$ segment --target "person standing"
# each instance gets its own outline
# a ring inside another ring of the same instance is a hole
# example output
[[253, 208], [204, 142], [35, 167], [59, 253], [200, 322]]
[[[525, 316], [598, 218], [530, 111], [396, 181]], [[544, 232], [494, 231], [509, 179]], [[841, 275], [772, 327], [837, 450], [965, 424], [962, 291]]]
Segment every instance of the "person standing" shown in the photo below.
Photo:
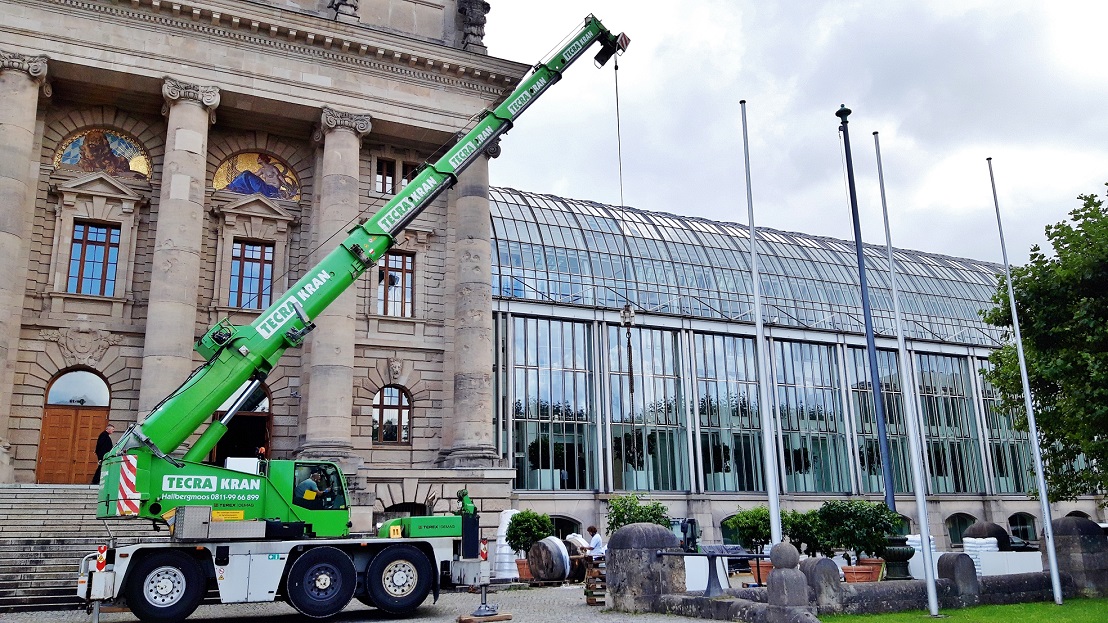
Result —
[[100, 483], [102, 464], [103, 458], [111, 451], [114, 446], [114, 442], [112, 439], [111, 434], [115, 432], [114, 426], [109, 423], [99, 435], [95, 447], [95, 452], [97, 459], [97, 466], [92, 479], [91, 484], [95, 485]]

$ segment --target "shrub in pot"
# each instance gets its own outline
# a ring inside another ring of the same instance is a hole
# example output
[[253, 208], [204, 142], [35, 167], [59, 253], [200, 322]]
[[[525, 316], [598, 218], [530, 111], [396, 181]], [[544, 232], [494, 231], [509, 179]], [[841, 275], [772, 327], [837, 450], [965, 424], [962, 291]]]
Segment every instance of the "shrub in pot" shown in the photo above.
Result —
[[882, 557], [888, 544], [888, 536], [894, 533], [901, 521], [900, 516], [882, 504], [861, 500], [829, 500], [819, 508], [819, 516], [827, 528], [828, 544], [843, 551], [845, 559], [850, 567], [852, 551], [855, 558], [863, 553], [873, 557]]
[[[534, 543], [554, 534], [553, 522], [547, 514], [540, 514], [530, 510], [524, 510], [513, 515], [509, 522], [506, 533], [506, 541], [513, 551], [517, 551], [517, 559], [522, 559], [524, 552], [528, 551]], [[521, 579], [530, 579], [531, 575], [528, 566], [517, 561], [517, 565]]]

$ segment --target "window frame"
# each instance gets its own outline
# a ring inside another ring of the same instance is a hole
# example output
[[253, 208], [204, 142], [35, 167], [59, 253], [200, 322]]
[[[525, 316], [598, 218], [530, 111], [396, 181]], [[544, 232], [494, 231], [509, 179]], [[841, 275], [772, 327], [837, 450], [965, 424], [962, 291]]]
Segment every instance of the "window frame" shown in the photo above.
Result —
[[[240, 309], [263, 310], [270, 306], [273, 295], [274, 262], [275, 258], [276, 246], [275, 241], [254, 240], [247, 238], [234, 237], [232, 241], [229, 277], [227, 286], [228, 306]], [[255, 265], [259, 267], [257, 278], [257, 290], [255, 294], [250, 294], [250, 299], [245, 299], [248, 295], [243, 289], [244, 282], [248, 279], [244, 268], [248, 265]], [[246, 257], [246, 249], [249, 247], [259, 248], [259, 256], [256, 260]], [[248, 305], [244, 304], [244, 299], [253, 304]], [[265, 272], [268, 267], [268, 281]], [[241, 245], [243, 251], [239, 251]]]
[[[114, 298], [118, 281], [120, 242], [122, 235], [122, 229], [119, 223], [103, 222], [85, 219], [74, 219], [70, 239], [65, 292], [71, 294]], [[86, 276], [86, 268], [92, 269], [97, 263], [102, 264], [99, 278]], [[91, 239], [90, 235], [93, 228], [104, 231], [104, 241]], [[91, 249], [102, 249], [102, 256], [98, 262], [88, 257]], [[82, 291], [87, 280], [91, 280], [96, 287], [96, 292]], [[74, 263], [77, 263], [77, 274], [73, 275]], [[80, 238], [78, 236], [78, 228], [84, 228]], [[110, 283], [111, 291], [106, 293]]]
[[[414, 411], [414, 400], [410, 392], [405, 386], [397, 384], [388, 384], [381, 387], [374, 395], [371, 402], [371, 438], [374, 445], [383, 445], [388, 447], [399, 446], [410, 446], [412, 442], [412, 422]], [[386, 409], [396, 413], [396, 430], [397, 436], [395, 440], [384, 440], [384, 414]], [[389, 390], [395, 390], [398, 399], [396, 404], [388, 404], [384, 402]]]
[[[378, 316], [394, 318], [415, 318], [416, 270], [416, 252], [394, 249], [388, 251], [379, 261], [376, 311]], [[397, 288], [400, 295], [400, 313], [392, 313], [389, 305], [395, 302], [389, 295], [393, 288]], [[399, 278], [395, 286], [388, 286], [389, 275], [398, 274]], [[395, 258], [401, 258], [401, 267], [392, 267], [389, 262]]]
[[[394, 195], [401, 186], [398, 176], [398, 161], [395, 159], [377, 157], [375, 166], [374, 187], [375, 192], [379, 194]], [[382, 170], [386, 167], [391, 167], [391, 170]]]

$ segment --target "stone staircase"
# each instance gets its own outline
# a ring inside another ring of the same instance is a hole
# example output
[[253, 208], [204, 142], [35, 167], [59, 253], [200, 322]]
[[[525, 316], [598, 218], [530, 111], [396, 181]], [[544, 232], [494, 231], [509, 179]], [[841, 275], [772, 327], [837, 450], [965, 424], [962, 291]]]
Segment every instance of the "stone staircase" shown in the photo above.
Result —
[[109, 526], [119, 545], [152, 540], [168, 541], [168, 531], [154, 531], [151, 522], [139, 520], [116, 520], [108, 522], [96, 519], [95, 510], [98, 488], [86, 485], [9, 485], [0, 485], [0, 612], [67, 609], [76, 608], [81, 602], [76, 596], [76, 582], [80, 561], [85, 555], [95, 552], [98, 545], [107, 544], [110, 537]]

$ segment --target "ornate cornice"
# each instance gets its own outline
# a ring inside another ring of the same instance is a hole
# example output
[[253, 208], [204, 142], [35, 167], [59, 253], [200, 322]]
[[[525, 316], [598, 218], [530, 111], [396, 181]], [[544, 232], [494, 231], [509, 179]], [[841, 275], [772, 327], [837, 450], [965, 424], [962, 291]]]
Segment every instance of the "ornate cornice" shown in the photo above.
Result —
[[324, 106], [321, 117], [321, 127], [324, 134], [333, 130], [340, 129], [350, 130], [360, 137], [370, 132], [372, 125], [372, 117], [368, 114], [359, 114], [337, 110]]
[[215, 122], [215, 110], [220, 102], [219, 88], [212, 86], [202, 86], [180, 81], [170, 77], [165, 77], [162, 89], [162, 94], [166, 101], [162, 111], [163, 115], [167, 115], [170, 107], [178, 101], [190, 101], [198, 103], [208, 111], [211, 124]]
[[192, 31], [228, 40], [273, 48], [282, 52], [351, 65], [421, 81], [429, 81], [458, 88], [492, 94], [502, 94], [520, 81], [516, 76], [468, 66], [463, 59], [432, 58], [428, 53], [433, 46], [422, 45], [419, 50], [411, 50], [400, 42], [379, 42], [365, 39], [352, 32], [335, 32], [323, 29], [337, 22], [321, 21], [325, 26], [317, 29], [293, 24], [276, 24], [264, 15], [252, 15], [226, 7], [219, 9], [191, 5], [187, 2], [164, 2], [160, 0], [130, 0], [130, 7], [121, 2], [98, 2], [90, 0], [47, 0], [53, 4], [72, 10], [92, 11], [119, 19], [130, 19], [163, 27]]
[[44, 80], [47, 73], [47, 68], [48, 58], [45, 56], [30, 56], [11, 52], [7, 52], [0, 50], [0, 70], [14, 70], [26, 73], [36, 82], [40, 82]]

